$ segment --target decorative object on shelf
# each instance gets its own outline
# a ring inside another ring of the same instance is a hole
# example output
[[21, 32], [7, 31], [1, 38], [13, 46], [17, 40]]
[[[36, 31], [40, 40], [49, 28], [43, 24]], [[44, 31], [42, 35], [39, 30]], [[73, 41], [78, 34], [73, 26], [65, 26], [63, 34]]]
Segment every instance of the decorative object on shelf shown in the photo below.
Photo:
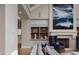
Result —
[[35, 33], [34, 35], [34, 39], [37, 39], [37, 35]]
[[47, 40], [48, 34], [48, 27], [32, 27], [31, 30], [31, 38], [35, 40]]
[[42, 40], [45, 38], [41, 37], [39, 38]]
[[47, 36], [45, 36], [44, 37], [47, 41]]

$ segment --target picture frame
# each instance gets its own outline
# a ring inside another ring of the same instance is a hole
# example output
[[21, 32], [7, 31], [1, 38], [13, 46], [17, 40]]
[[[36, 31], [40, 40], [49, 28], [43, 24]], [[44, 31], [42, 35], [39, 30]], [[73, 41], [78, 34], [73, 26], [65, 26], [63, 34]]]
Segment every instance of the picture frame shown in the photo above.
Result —
[[[73, 11], [72, 11], [72, 14], [73, 14], [73, 19], [72, 19], [72, 28], [54, 28], [54, 20], [55, 20], [54, 17], [55, 15], [54, 14], [53, 8], [55, 7], [53, 5], [56, 5], [56, 4], [49, 5], [49, 9], [50, 11], [49, 11], [49, 32], [72, 32], [72, 31], [75, 32], [76, 31], [76, 28], [75, 25], [76, 25], [76, 21], [75, 20], [76, 20], [75, 13], [74, 11], [75, 11], [75, 5], [72, 4], [73, 5]], [[65, 5], [69, 5], [69, 4], [65, 4]], [[58, 4], [57, 4], [58, 5]], [[60, 4], [59, 5], [60, 5]]]
[[53, 29], [73, 29], [73, 4], [53, 4]]

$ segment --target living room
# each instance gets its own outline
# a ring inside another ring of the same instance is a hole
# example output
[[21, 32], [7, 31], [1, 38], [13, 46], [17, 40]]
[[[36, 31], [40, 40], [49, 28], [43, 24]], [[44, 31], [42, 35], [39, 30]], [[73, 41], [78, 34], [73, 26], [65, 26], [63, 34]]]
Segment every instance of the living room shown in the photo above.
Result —
[[[79, 35], [79, 10], [78, 12], [79, 8], [79, 5], [77, 4], [30, 4], [29, 3], [31, 12], [31, 17], [26, 20], [22, 19], [23, 20], [18, 20], [20, 21], [21, 33], [19, 36], [23, 39], [19, 39], [21, 40], [20, 43], [19, 53], [20, 55], [25, 54], [37, 55], [41, 55], [43, 54], [41, 50], [43, 48], [39, 45], [43, 44], [41, 45], [45, 45], [47, 46], [48, 44], [48, 48], [50, 45], [53, 52], [52, 56], [53, 55], [74, 55], [79, 54], [79, 50], [78, 52], [79, 47], [78, 44], [79, 46], [78, 40], [79, 42], [78, 38], [79, 39], [77, 36]], [[49, 47], [47, 51], [50, 51], [50, 49]], [[22, 12], [17, 12], [20, 13]], [[28, 51], [30, 52], [27, 52]]]
[[18, 0], [0, 0], [0, 59], [34, 59], [52, 59], [50, 58], [57, 59], [77, 59], [79, 58], [78, 54], [79, 56], [79, 0]]
[[[43, 51], [41, 50], [44, 49], [45, 49], [48, 55], [50, 51], [50, 55], [66, 55], [79, 54], [78, 52], [79, 50], [79, 36], [78, 38], [79, 32], [79, 4], [14, 4], [16, 5], [12, 4], [3, 4], [1, 5], [0, 6], [0, 25], [1, 23], [0, 27], [0, 31], [1, 29], [0, 34], [0, 55], [8, 55], [12, 54], [27, 55], [39, 55], [43, 54], [44, 55]], [[18, 20], [17, 18], [18, 15]]]

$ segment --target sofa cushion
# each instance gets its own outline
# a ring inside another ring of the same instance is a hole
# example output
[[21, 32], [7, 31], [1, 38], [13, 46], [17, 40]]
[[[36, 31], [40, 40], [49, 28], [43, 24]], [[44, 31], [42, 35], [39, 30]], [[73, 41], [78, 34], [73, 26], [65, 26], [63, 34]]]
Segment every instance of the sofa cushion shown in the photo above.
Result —
[[51, 50], [47, 43], [41, 44], [42, 46], [42, 52], [46, 55], [50, 55], [51, 54]]
[[38, 43], [37, 53], [38, 52], [37, 54], [40, 55], [44, 55], [43, 51], [42, 53], [42, 48], [41, 43]]
[[49, 46], [47, 44], [46, 47], [49, 55], [50, 54], [51, 56], [51, 50]]

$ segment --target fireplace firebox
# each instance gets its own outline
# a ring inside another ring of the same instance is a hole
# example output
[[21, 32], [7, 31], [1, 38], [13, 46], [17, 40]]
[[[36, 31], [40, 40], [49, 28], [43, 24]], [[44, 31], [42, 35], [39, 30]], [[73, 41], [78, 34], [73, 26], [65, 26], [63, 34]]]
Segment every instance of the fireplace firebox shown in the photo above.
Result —
[[69, 38], [58, 38], [58, 40], [59, 42], [64, 44], [65, 46], [65, 48], [69, 48]]

